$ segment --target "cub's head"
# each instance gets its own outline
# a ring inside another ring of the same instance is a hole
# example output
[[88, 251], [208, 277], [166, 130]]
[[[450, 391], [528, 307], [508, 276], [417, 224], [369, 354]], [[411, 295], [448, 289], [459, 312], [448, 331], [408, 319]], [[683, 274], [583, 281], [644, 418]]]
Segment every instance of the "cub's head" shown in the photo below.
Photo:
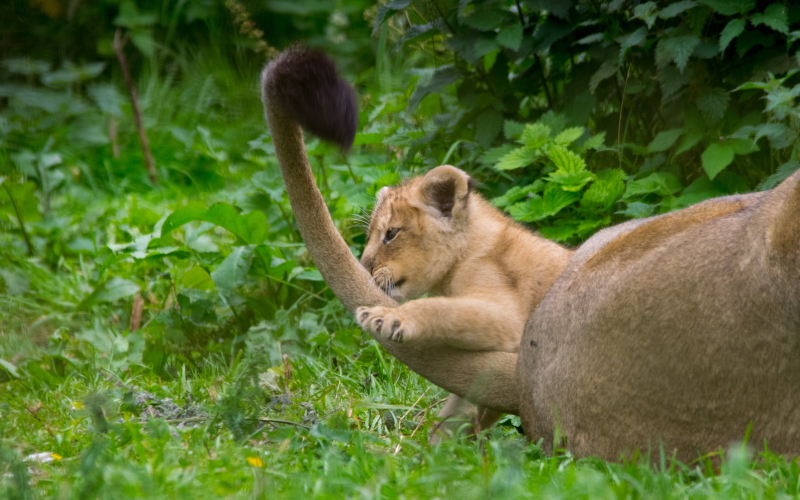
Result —
[[437, 167], [426, 174], [394, 188], [386, 187], [380, 190], [370, 220], [367, 236], [367, 244], [360, 263], [370, 272], [376, 285], [396, 299], [405, 300], [424, 294], [436, 287], [462, 255], [468, 242], [468, 236], [472, 179], [464, 172], [454, 167], [445, 165]]

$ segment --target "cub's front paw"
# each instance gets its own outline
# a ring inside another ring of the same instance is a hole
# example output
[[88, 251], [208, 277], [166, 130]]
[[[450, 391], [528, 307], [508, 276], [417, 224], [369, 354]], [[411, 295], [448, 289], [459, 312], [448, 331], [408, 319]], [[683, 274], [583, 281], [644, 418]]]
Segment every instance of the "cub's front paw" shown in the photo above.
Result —
[[415, 328], [412, 321], [404, 318], [397, 308], [388, 308], [380, 306], [374, 307], [361, 307], [356, 310], [356, 318], [360, 326], [364, 329], [370, 332], [399, 343], [411, 341], [415, 336]]

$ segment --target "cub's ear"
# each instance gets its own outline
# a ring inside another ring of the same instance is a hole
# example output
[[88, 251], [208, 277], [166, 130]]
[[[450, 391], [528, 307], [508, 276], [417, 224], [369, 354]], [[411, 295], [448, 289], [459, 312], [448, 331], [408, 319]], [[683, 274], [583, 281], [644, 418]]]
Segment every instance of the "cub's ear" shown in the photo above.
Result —
[[423, 200], [425, 204], [437, 210], [441, 217], [451, 219], [459, 214], [466, 206], [474, 182], [464, 171], [448, 165], [444, 165], [435, 168], [422, 177], [419, 189]]
[[391, 190], [392, 189], [388, 186], [384, 186], [377, 192], [376, 197], [376, 201], [375, 206], [379, 205], [381, 201]]

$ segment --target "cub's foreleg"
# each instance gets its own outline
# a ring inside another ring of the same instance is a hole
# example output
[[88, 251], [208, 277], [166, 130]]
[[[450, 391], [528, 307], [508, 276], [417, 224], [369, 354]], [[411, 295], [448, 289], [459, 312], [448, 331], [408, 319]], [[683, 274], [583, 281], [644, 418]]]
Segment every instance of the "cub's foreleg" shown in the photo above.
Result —
[[513, 305], [505, 305], [480, 299], [466, 298], [436, 297], [413, 300], [395, 308], [381, 307], [383, 306], [357, 308], [356, 317], [362, 328], [395, 341], [406, 343], [428, 341], [436, 341], [469, 350], [518, 352], [525, 319], [518, 314]]

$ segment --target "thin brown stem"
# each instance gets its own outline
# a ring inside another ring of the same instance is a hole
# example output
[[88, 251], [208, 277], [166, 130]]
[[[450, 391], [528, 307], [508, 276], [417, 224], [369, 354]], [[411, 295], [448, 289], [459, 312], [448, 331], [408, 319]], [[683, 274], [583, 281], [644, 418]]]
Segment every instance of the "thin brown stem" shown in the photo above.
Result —
[[146, 170], [150, 180], [153, 185], [157, 185], [157, 176], [145, 128], [142, 122], [138, 94], [130, 72], [129, 66], [123, 49], [128, 37], [127, 33], [123, 38], [119, 27], [115, 33], [113, 47], [122, 70], [125, 81], [130, 95], [135, 123], [138, 132], [139, 140], [141, 146]]
[[520, 3], [519, 0], [515, 0], [517, 8], [518, 16], [522, 27], [525, 28], [525, 23], [522, 11], [522, 8]]
[[29, 407], [26, 407], [26, 410], [32, 415], [34, 419], [41, 423], [46, 431], [51, 437], [55, 439], [56, 437], [44, 421], [43, 421], [37, 416], [38, 408], [34, 410]]

